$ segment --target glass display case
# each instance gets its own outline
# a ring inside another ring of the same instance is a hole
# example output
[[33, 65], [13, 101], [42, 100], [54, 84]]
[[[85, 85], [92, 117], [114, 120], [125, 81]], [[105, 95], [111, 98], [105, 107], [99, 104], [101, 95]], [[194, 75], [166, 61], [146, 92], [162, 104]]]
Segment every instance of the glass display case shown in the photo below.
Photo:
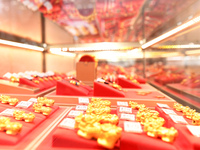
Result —
[[0, 149], [48, 149], [52, 150], [77, 149], [108, 149], [125, 150], [132, 149], [173, 150], [184, 149], [199, 150], [200, 122], [200, 73], [199, 69], [200, 61], [200, 0], [83, 0], [0, 0], [0, 16], [1, 20], [0, 35], [0, 115], [4, 110], [13, 111], [16, 107], [11, 100], [31, 106], [16, 108], [35, 115], [35, 122], [25, 122], [22, 117], [21, 120], [14, 120], [15, 115], [10, 115], [11, 120], [23, 124], [23, 128], [16, 135], [10, 136], [2, 129], [0, 141]]

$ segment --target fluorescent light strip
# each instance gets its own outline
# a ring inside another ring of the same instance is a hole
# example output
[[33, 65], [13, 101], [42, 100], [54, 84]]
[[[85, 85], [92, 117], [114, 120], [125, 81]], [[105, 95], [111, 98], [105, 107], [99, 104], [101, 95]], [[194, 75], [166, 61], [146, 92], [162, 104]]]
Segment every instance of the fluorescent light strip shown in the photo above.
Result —
[[200, 16], [197, 17], [189, 21], [188, 22], [181, 25], [162, 35], [146, 43], [141, 46], [143, 50], [144, 49], [145, 49], [157, 43], [162, 40], [166, 39], [166, 38], [175, 34], [182, 30], [187, 28], [195, 24], [200, 21]]
[[116, 48], [110, 49], [112, 48], [107, 49], [109, 48], [103, 48], [89, 47], [84, 47], [86, 48], [82, 47], [79, 47], [75, 48], [77, 47], [73, 47], [68, 49], [70, 50], [68, 51], [97, 51], [110, 50], [119, 50], [119, 47], [118, 49]]
[[50, 52], [53, 54], [65, 56], [74, 57], [77, 55], [74, 53], [65, 52], [61, 51], [61, 48], [50, 48]]
[[199, 44], [195, 44], [193, 45], [164, 45], [157, 48], [162, 49], [171, 49], [184, 48], [200, 48], [200, 45]]
[[19, 43], [5, 40], [0, 39], [0, 44], [3, 44], [17, 47], [29, 49], [39, 51], [44, 51], [44, 48], [40, 47], [27, 44]]

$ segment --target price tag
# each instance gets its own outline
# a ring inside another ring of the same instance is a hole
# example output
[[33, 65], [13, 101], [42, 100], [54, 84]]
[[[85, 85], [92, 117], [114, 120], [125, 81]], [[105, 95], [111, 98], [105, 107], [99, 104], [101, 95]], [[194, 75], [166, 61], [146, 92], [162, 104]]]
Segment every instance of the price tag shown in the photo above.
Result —
[[169, 115], [170, 114], [177, 115], [173, 110], [169, 109], [161, 109], [165, 112], [164, 113]]
[[88, 104], [89, 102], [89, 98], [87, 98], [79, 97], [78, 100], [79, 100], [79, 104]]
[[100, 82], [105, 82], [105, 80], [100, 78], [99, 78], [95, 81]]
[[82, 113], [83, 115], [83, 111], [81, 111], [71, 110], [68, 115], [70, 117], [74, 117], [78, 116]]
[[87, 106], [83, 105], [77, 105], [75, 109], [77, 110], [81, 110], [86, 111], [87, 110]]
[[75, 119], [69, 118], [65, 118], [58, 126], [63, 128], [74, 129], [75, 123]]
[[120, 75], [122, 74], [118, 75], [119, 78], [123, 78], [127, 79], [128, 78], [124, 75]]
[[32, 80], [34, 78], [32, 77], [27, 75], [23, 77], [27, 79], [29, 80]]
[[158, 106], [161, 108], [170, 108], [167, 104], [157, 103], [157, 107]]
[[132, 108], [126, 107], [120, 107], [119, 110], [120, 113], [132, 113]]
[[143, 132], [141, 125], [139, 122], [133, 122], [125, 121], [124, 124], [124, 131], [126, 132], [141, 133]]
[[26, 108], [30, 107], [33, 103], [34, 102], [26, 101], [22, 101], [18, 103], [15, 107]]
[[37, 98], [31, 98], [27, 101], [37, 103]]
[[13, 114], [15, 110], [13, 109], [6, 109], [0, 113], [0, 115], [7, 116], [13, 116]]
[[188, 124], [186, 120], [182, 117], [184, 116], [172, 115], [171, 114], [169, 115], [172, 120], [176, 123], [179, 123]]
[[135, 115], [133, 114], [128, 114], [122, 113], [121, 116], [120, 120], [121, 119], [132, 121], [135, 121]]
[[200, 126], [186, 125], [188, 129], [191, 133], [192, 134], [197, 137], [200, 137]]
[[128, 102], [125, 102], [117, 101], [117, 106], [128, 106]]

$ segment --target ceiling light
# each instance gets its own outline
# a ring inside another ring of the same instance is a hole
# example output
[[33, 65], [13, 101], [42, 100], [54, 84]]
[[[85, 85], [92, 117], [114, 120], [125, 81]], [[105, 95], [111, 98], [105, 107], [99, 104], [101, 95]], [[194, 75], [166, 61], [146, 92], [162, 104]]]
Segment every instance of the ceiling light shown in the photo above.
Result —
[[44, 51], [44, 48], [32, 45], [21, 43], [9, 41], [0, 39], [0, 44], [5, 44], [6, 45], [18, 47], [23, 48], [34, 50], [39, 51]]
[[145, 49], [165, 39], [185, 29], [192, 26], [193, 25], [199, 22], [200, 20], [200, 16], [199, 16], [195, 18], [175, 28], [156, 38], [146, 43], [141, 46], [143, 50], [144, 49]]

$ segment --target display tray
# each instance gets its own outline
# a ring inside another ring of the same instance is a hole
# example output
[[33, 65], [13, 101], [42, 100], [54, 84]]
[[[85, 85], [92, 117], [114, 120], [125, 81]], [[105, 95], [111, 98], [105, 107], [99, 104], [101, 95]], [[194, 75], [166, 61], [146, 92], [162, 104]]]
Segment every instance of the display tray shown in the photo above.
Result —
[[[62, 118], [58, 119], [60, 120], [56, 122], [51, 128], [52, 129], [47, 130], [45, 134], [42, 134], [37, 137], [41, 137], [43, 138], [38, 141], [33, 141], [32, 144], [31, 142], [27, 148], [25, 149], [28, 150], [30, 149], [26, 149], [28, 148], [36, 150], [41, 150], [45, 149], [52, 150], [65, 150], [66, 148], [67, 147], [53, 147], [52, 144], [53, 140], [52, 142], [52, 137], [54, 133], [57, 128], [57, 126], [64, 117], [68, 114], [71, 109], [73, 109], [72, 107], [66, 111], [65, 112], [62, 116]], [[81, 148], [80, 149], [76, 147], [77, 148], [69, 148], [69, 147], [66, 149], [71, 150], [78, 150], [76, 149], [83, 150], [91, 150], [91, 148]], [[69, 134], [63, 133], [66, 135], [72, 139], [73, 139], [73, 137], [68, 135]], [[103, 148], [92, 148], [94, 150], [98, 150]], [[77, 134], [75, 132], [71, 134], [73, 134], [73, 136]], [[65, 141], [68, 142], [70, 141]]]
[[[151, 93], [146, 95], [138, 95], [137, 92], [142, 91], [146, 91], [139, 89], [139, 90], [125, 89], [125, 97], [103, 97], [97, 96], [105, 100], [110, 100], [112, 106], [116, 106], [117, 105], [117, 101], [129, 101], [131, 100], [140, 103], [144, 104], [149, 107], [155, 107], [158, 102], [167, 104], [172, 107], [175, 101], [159, 91], [154, 90], [150, 91]], [[54, 99], [56, 104], [59, 105], [77, 105], [80, 97], [83, 97], [91, 99], [92, 97], [96, 97], [94, 96], [72, 96], [60, 95], [56, 95], [56, 91], [54, 91], [44, 96], [51, 99]], [[160, 96], [163, 98], [158, 98]], [[148, 91], [149, 93], [149, 90], [147, 90]]]
[[[172, 110], [179, 116], [181, 116], [185, 119], [186, 123], [174, 123], [174, 122], [170, 117], [168, 114], [164, 113], [164, 112], [161, 107], [156, 106], [155, 111], [156, 109], [165, 120], [168, 127], [172, 127], [171, 126], [175, 127], [178, 131], [179, 135], [174, 143], [178, 149], [182, 149], [199, 150], [200, 148], [200, 146], [199, 137], [197, 137], [191, 134], [189, 130], [186, 125], [192, 125], [192, 120], [185, 117], [182, 112], [176, 111], [175, 109], [169, 108]], [[185, 142], [180, 142], [183, 141]]]
[[[32, 128], [33, 124], [31, 124], [25, 125], [25, 123], [23, 124], [24, 130], [24, 132], [22, 128], [22, 133], [24, 133], [23, 137], [21, 137], [21, 139], [14, 144], [9, 144], [3, 143], [0, 145], [0, 149], [9, 150], [28, 150], [32, 149], [30, 146], [30, 144], [34, 141], [38, 141], [42, 138], [37, 136], [46, 130], [50, 129], [53, 125], [54, 124], [58, 121], [59, 121], [60, 117], [62, 117], [63, 113], [65, 113], [70, 108], [59, 108], [61, 109], [57, 109], [57, 111], [52, 114], [52, 115], [45, 119], [45, 117], [43, 118], [38, 114], [36, 118], [37, 118], [37, 124], [35, 124], [35, 128]], [[2, 139], [4, 139], [6, 142], [6, 138], [10, 138], [9, 135], [1, 135]], [[14, 136], [13, 135], [12, 139], [16, 140]], [[25, 135], [25, 130], [27, 131]], [[22, 122], [21, 120], [20, 122]], [[3, 134], [2, 132], [1, 134]], [[18, 136], [20, 136], [19, 134]], [[33, 130], [30, 130], [31, 129]]]
[[25, 101], [31, 98], [33, 98], [42, 97], [48, 93], [49, 93], [55, 90], [56, 88], [57, 87], [52, 87], [52, 88], [44, 90], [40, 92], [33, 94], [26, 94], [12, 93], [7, 93], [1, 92], [0, 94], [5, 95], [7, 95], [13, 98], [16, 98], [20, 101]]
[[180, 84], [167, 84], [166, 86], [171, 89], [176, 91], [179, 92], [179, 93], [184, 95], [195, 100], [200, 101], [200, 88], [192, 88], [185, 86], [184, 86]]
[[[97, 144], [96, 140], [88, 140], [78, 136], [76, 132], [78, 132], [76, 130], [72, 129], [66, 129], [58, 127], [60, 123], [64, 118], [68, 117], [68, 111], [63, 118], [58, 123], [54, 124], [54, 128], [52, 128], [47, 135], [42, 138], [45, 140], [40, 140], [33, 148], [37, 150], [45, 149], [52, 150], [58, 150], [71, 149], [76, 150], [74, 149], [83, 150], [90, 150], [97, 149], [99, 150], [106, 149], [101, 146]], [[146, 135], [146, 133], [131, 133], [125, 132], [123, 131], [120, 139], [116, 144], [114, 148], [116, 150], [133, 150], [131, 149], [138, 150], [169, 150], [179, 150], [179, 149], [184, 142], [182, 140], [187, 135], [182, 135], [184, 136], [183, 138], [181, 134], [177, 136], [174, 142], [170, 143], [165, 142], [158, 138], [153, 138]], [[118, 127], [119, 126], [123, 128], [121, 129], [124, 129], [123, 125], [123, 121], [119, 121]], [[111, 113], [114, 113], [120, 116], [116, 108], [113, 112], [112, 110]], [[133, 114], [137, 114], [137, 111], [134, 111]], [[69, 109], [73, 111], [74, 108]]]

